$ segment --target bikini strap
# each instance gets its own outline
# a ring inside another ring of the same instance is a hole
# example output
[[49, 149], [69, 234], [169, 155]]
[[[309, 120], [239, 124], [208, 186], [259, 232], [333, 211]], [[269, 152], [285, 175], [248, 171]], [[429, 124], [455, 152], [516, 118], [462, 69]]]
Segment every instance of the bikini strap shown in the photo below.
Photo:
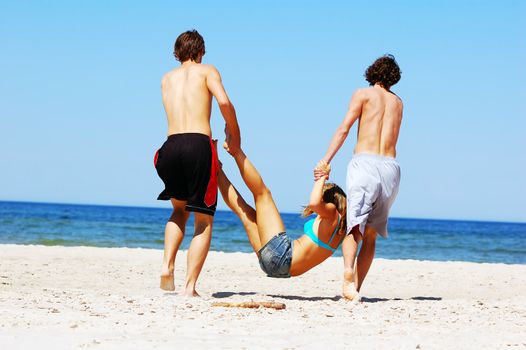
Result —
[[329, 240], [328, 243], [329, 244], [331, 243], [333, 239], [339, 228], [340, 220], [341, 218], [339, 213], [338, 215], [338, 221], [336, 227]]

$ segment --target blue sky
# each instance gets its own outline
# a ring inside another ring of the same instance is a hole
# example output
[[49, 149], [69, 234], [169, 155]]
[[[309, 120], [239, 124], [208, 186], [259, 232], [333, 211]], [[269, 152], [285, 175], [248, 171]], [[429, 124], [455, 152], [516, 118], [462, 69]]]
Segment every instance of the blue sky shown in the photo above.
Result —
[[[308, 199], [312, 182], [312, 168], [325, 152], [332, 134], [342, 119], [353, 90], [366, 85], [362, 73], [373, 60], [387, 52], [395, 55], [402, 69], [402, 79], [393, 89], [405, 102], [405, 113], [398, 146], [398, 158], [402, 168], [402, 184], [391, 216], [404, 217], [526, 221], [526, 88], [526, 40], [526, 1], [350, 1], [330, 2], [308, 1], [201, 2], [57, 1], [13, 1], [0, 4], [0, 37], [2, 44], [0, 59], [0, 200], [16, 200], [168, 207], [167, 203], [154, 200], [163, 187], [152, 165], [153, 154], [166, 137], [166, 123], [160, 95], [160, 79], [165, 72], [179, 65], [172, 57], [173, 41], [181, 32], [194, 27], [205, 37], [207, 52], [203, 62], [214, 64], [221, 72], [224, 84], [237, 110], [244, 149], [262, 174], [282, 212], [296, 212]], [[333, 162], [332, 180], [344, 186], [346, 169], [356, 138], [356, 125]], [[226, 172], [245, 196], [249, 196], [232, 161], [224, 151], [219, 152]], [[212, 121], [214, 136], [222, 139], [223, 119], [214, 106]], [[218, 208], [227, 208], [221, 200]]]

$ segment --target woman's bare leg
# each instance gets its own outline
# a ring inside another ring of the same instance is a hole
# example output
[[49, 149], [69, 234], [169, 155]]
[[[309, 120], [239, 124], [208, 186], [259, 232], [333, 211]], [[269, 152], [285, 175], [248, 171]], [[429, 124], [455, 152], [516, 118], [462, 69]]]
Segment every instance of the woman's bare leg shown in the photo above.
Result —
[[285, 231], [284, 225], [279, 212], [275, 204], [270, 191], [264, 183], [260, 175], [252, 163], [248, 159], [240, 148], [236, 153], [232, 154], [241, 174], [242, 178], [254, 197], [256, 212], [256, 220], [257, 228], [260, 239], [261, 245], [264, 245], [277, 234]]
[[240, 219], [247, 233], [248, 238], [253, 248], [256, 253], [260, 250], [262, 246], [258, 231], [258, 228], [256, 222], [256, 211], [249, 205], [246, 202], [228, 179], [222, 168], [220, 168], [218, 174], [218, 187], [221, 192], [223, 199], [228, 206]]

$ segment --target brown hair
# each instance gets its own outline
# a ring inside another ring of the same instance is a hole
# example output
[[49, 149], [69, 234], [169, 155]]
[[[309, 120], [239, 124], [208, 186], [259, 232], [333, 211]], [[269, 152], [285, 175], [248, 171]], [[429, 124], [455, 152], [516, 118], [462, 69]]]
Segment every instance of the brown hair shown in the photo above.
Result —
[[371, 85], [375, 85], [377, 83], [381, 84], [385, 89], [388, 89], [399, 81], [401, 77], [401, 71], [393, 55], [387, 54], [377, 59], [372, 65], [368, 67], [364, 75], [366, 79]]
[[[338, 231], [344, 234], [346, 233], [347, 224], [346, 219], [346, 211], [347, 201], [345, 192], [337, 185], [334, 183], [325, 183], [323, 189], [323, 193], [322, 198], [325, 203], [331, 203], [335, 205], [337, 210], [341, 217], [340, 223], [338, 229]], [[315, 212], [307, 206], [304, 209], [301, 214], [302, 217], [307, 217]]]
[[177, 60], [181, 62], [185, 61], [190, 60], [196, 61], [199, 55], [205, 55], [205, 45], [203, 37], [195, 30], [189, 30], [179, 35], [174, 45], [174, 55]]

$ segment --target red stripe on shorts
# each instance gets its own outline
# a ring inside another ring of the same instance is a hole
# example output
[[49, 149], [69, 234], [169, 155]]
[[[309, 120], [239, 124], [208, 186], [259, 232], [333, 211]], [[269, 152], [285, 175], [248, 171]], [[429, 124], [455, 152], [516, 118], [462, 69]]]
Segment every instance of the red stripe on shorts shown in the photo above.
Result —
[[153, 163], [154, 161], [154, 166], [155, 168], [157, 163], [159, 150], [157, 150], [154, 156]]
[[210, 178], [208, 184], [206, 193], [204, 199], [204, 203], [209, 207], [213, 206], [216, 202], [217, 196], [217, 176], [218, 168], [217, 151], [215, 145], [210, 137], [210, 141], [212, 156], [211, 165]]

